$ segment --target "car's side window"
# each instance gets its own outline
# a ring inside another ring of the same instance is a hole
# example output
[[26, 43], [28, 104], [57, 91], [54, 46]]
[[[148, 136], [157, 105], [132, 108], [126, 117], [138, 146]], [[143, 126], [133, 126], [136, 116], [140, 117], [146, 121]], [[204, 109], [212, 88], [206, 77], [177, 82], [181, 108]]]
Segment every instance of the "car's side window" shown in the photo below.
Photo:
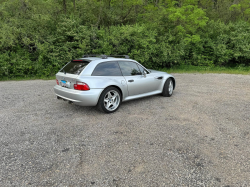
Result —
[[122, 74], [119, 66], [117, 62], [113, 61], [111, 62], [104, 62], [97, 65], [92, 74], [92, 76], [122, 76]]
[[129, 76], [140, 75], [142, 74], [138, 67], [136, 63], [127, 61], [120, 61], [118, 62], [122, 72], [123, 76]]
[[142, 74], [143, 74], [144, 71], [148, 72], [144, 69], [144, 68], [139, 65], [138, 66], [139, 68]]

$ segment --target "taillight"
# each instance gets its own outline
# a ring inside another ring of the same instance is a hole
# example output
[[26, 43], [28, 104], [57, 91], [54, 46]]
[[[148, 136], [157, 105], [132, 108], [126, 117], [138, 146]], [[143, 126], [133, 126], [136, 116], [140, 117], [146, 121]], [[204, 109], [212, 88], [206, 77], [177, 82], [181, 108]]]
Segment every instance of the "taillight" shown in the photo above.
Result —
[[79, 90], [84, 90], [85, 91], [90, 90], [89, 86], [85, 83], [81, 82], [76, 82], [76, 84], [74, 84], [74, 89]]
[[59, 82], [56, 78], [57, 85], [59, 85]]

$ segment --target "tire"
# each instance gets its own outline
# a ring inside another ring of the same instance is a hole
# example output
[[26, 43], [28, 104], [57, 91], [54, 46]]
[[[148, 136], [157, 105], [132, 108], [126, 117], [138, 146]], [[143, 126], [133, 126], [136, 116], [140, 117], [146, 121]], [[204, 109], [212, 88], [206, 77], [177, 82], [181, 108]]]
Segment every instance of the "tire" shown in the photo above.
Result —
[[102, 93], [99, 99], [97, 106], [98, 110], [99, 110], [106, 113], [111, 113], [115, 112], [119, 108], [121, 101], [121, 94], [119, 90], [117, 88], [113, 87], [107, 87]]
[[165, 97], [169, 97], [173, 94], [173, 90], [174, 86], [173, 81], [171, 78], [168, 78], [165, 83], [163, 88], [162, 95]]

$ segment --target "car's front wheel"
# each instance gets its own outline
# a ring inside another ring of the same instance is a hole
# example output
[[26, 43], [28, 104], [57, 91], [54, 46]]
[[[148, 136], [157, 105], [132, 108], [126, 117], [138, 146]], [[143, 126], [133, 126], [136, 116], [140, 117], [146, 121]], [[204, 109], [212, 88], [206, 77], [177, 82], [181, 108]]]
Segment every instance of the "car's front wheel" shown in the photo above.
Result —
[[170, 78], [168, 78], [165, 83], [163, 88], [162, 95], [165, 97], [170, 97], [173, 93], [173, 87], [174, 89], [173, 80]]
[[107, 113], [111, 113], [116, 111], [119, 107], [121, 102], [121, 94], [119, 90], [117, 88], [113, 87], [107, 87], [102, 93], [100, 97], [98, 102], [97, 107], [100, 111]]

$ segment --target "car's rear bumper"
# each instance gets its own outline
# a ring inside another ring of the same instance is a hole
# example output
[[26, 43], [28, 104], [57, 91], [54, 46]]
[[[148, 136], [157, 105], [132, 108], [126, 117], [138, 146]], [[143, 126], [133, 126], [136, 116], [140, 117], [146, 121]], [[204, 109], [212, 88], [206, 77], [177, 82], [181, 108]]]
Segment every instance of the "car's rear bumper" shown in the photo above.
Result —
[[77, 105], [86, 106], [96, 106], [101, 93], [102, 93], [103, 89], [91, 89], [87, 91], [81, 91], [65, 88], [62, 87], [58, 85], [54, 86], [54, 91], [57, 96], [61, 98], [72, 102]]

